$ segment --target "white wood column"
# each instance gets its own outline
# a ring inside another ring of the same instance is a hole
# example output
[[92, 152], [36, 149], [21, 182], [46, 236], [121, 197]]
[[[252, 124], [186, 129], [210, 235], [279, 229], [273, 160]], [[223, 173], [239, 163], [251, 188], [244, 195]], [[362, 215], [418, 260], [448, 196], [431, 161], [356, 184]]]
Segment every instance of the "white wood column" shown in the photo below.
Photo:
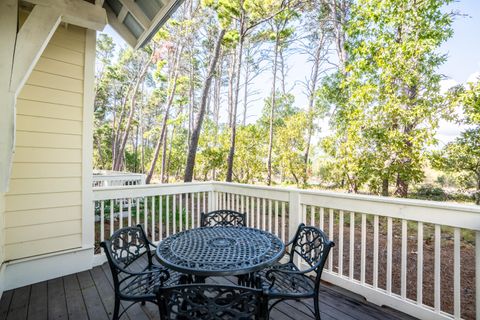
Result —
[[[0, 34], [0, 105], [0, 142], [0, 192], [4, 192], [8, 191], [8, 182], [10, 174], [14, 147], [14, 136], [15, 111], [14, 106], [15, 99], [14, 95], [9, 89], [17, 31], [18, 17], [18, 4], [17, 0], [4, 0], [0, 2], [0, 30], [2, 30]], [[3, 211], [1, 214], [0, 219], [3, 219]], [[0, 229], [0, 233], [3, 237], [3, 231]], [[3, 220], [0, 225], [3, 225]]]

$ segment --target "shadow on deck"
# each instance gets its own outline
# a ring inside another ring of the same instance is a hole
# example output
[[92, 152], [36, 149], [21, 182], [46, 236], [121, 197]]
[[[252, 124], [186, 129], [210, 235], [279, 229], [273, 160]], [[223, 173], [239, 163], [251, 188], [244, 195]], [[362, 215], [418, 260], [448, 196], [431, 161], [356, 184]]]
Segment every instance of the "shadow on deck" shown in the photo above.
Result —
[[[113, 308], [114, 297], [112, 280], [108, 264], [104, 264], [91, 270], [54, 279], [4, 292], [0, 301], [0, 319], [30, 319], [34, 320], [45, 319], [87, 319], [96, 320], [111, 319]], [[326, 283], [321, 287], [320, 300], [320, 308], [323, 320], [336, 319], [346, 320], [415, 319], [409, 316], [394, 310], [377, 306], [367, 302], [362, 298], [343, 289]], [[307, 308], [301, 303], [293, 301], [277, 304], [270, 314], [272, 320], [313, 319]], [[121, 319], [142, 320], [159, 319], [159, 314], [156, 305], [148, 303], [144, 306], [137, 304], [127, 310]], [[233, 283], [236, 278], [213, 278], [206, 280], [218, 283]]]

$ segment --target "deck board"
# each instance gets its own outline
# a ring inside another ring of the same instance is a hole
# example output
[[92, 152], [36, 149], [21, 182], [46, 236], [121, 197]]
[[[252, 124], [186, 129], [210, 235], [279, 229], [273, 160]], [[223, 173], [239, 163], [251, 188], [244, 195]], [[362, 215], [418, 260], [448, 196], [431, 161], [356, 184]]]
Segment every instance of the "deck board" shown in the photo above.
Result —
[[67, 308], [68, 312], [68, 318], [74, 320], [79, 320], [88, 318], [87, 312], [78, 280], [77, 275], [73, 274], [74, 275], [64, 276], [64, 287], [65, 291]]
[[44, 320], [48, 319], [48, 307], [47, 286], [47, 282], [42, 282], [40, 283], [36, 283], [31, 286], [30, 298], [28, 306], [28, 320]]
[[[47, 319], [111, 319], [113, 313], [114, 301], [113, 283], [108, 263], [91, 270], [50, 280], [4, 292], [0, 301], [0, 319], [36, 320]], [[414, 320], [409, 316], [389, 308], [382, 308], [367, 302], [361, 297], [336, 286], [325, 284], [321, 286], [319, 301], [322, 320], [376, 320], [381, 319], [404, 320]], [[313, 319], [306, 306], [299, 302], [293, 301], [286, 301], [276, 305], [269, 315], [271, 320], [308, 320]], [[160, 319], [156, 305], [147, 303], [146, 305], [135, 304], [120, 318], [123, 320], [141, 320]], [[215, 277], [207, 279], [208, 283], [231, 284], [236, 284], [236, 277]], [[121, 311], [130, 304], [122, 303]], [[313, 306], [313, 302], [307, 300], [308, 306]]]
[[57, 278], [47, 281], [48, 311], [48, 319], [68, 319], [68, 312], [66, 304], [64, 284], [63, 277]]
[[89, 271], [84, 271], [77, 274], [80, 287], [85, 303], [89, 319], [97, 319], [101, 320], [103, 319], [108, 320], [109, 318], [106, 311], [96, 287], [94, 282]]

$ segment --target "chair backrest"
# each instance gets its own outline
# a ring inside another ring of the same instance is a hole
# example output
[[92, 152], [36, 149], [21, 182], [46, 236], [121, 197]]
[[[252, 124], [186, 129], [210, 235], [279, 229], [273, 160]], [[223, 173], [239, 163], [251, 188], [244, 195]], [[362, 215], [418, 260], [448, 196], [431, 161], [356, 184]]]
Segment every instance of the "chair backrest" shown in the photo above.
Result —
[[150, 250], [150, 245], [146, 235], [141, 225], [138, 225], [134, 227], [125, 227], [113, 233], [110, 239], [103, 241], [101, 245], [105, 253], [111, 269], [114, 280], [116, 283], [118, 280], [118, 274], [125, 270], [138, 272], [141, 267], [134, 265], [134, 262], [146, 254], [148, 265], [152, 265], [152, 254]]
[[317, 279], [319, 279], [330, 250], [334, 246], [334, 242], [330, 241], [325, 233], [318, 228], [311, 226], [307, 226], [302, 223], [298, 228], [292, 243], [292, 247], [290, 251], [290, 261], [294, 263], [296, 255], [314, 271], [317, 273]]
[[238, 226], [247, 227], [247, 221], [246, 214], [230, 210], [218, 210], [205, 213], [201, 214], [201, 227], [224, 226]]
[[159, 305], [161, 320], [186, 319], [215, 319], [230, 320], [265, 319], [268, 312], [268, 301], [266, 295], [259, 289], [255, 289], [246, 287], [203, 284], [190, 284], [188, 285], [183, 285], [164, 287], [158, 287], [157, 292], [157, 300]]

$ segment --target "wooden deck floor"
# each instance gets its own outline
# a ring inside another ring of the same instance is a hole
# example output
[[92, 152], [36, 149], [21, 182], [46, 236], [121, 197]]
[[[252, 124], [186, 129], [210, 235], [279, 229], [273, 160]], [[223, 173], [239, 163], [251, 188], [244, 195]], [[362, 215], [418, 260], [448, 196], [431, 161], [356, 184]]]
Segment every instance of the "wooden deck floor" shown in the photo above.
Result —
[[[97, 320], [110, 319], [113, 311], [114, 296], [110, 271], [106, 263], [91, 270], [58, 278], [5, 292], [0, 301], [0, 319], [14, 320], [27, 319], [37, 320], [42, 319], [86, 319]], [[323, 320], [331, 320], [335, 319], [344, 320], [380, 320], [391, 319], [396, 320], [415, 319], [404, 314], [391, 309], [379, 307], [364, 301], [364, 299], [337, 287], [326, 284], [321, 288], [320, 299], [320, 307]], [[274, 320], [314, 319], [303, 304], [293, 301], [278, 304], [271, 312], [270, 318]], [[122, 319], [140, 320], [159, 319], [158, 309], [155, 305], [146, 303], [145, 307], [137, 304], [127, 310]], [[208, 280], [219, 283], [227, 283], [235, 280], [227, 278], [213, 278]]]

